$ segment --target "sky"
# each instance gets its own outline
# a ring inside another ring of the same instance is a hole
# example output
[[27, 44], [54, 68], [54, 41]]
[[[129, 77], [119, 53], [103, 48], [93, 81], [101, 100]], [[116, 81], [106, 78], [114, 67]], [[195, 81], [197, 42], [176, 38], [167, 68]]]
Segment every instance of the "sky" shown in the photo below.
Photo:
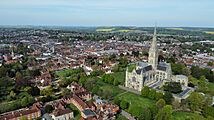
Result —
[[158, 26], [167, 27], [214, 27], [214, 0], [0, 0], [0, 25], [29, 25], [60, 26], [153, 26], [156, 22]]

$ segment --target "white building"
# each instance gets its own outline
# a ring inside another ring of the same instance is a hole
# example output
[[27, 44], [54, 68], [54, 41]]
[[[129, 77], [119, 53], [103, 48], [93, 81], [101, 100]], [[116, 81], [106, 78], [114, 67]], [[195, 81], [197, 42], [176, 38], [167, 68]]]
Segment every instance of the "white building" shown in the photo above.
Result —
[[172, 72], [170, 63], [163, 62], [159, 62], [158, 64], [158, 57], [157, 38], [156, 29], [155, 27], [154, 34], [150, 49], [149, 50], [149, 55], [148, 62], [139, 62], [132, 64], [135, 65], [133, 70], [133, 65], [132, 68], [128, 67], [127, 66], [126, 75], [125, 87], [133, 89], [139, 91], [141, 91], [144, 86], [147, 86], [152, 88], [156, 88], [163, 85], [165, 81], [166, 82], [173, 81], [182, 83], [182, 85], [187, 86], [188, 82], [188, 78], [185, 76], [184, 75], [172, 76]]
[[69, 109], [59, 109], [61, 110], [54, 111], [52, 115], [51, 115], [53, 120], [70, 120], [74, 118], [73, 111]]

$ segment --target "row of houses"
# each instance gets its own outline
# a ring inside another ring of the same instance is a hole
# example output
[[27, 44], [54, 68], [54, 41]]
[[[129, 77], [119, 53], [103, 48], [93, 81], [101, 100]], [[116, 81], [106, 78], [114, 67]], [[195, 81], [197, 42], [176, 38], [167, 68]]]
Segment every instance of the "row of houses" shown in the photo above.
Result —
[[67, 88], [71, 89], [72, 93], [72, 95], [67, 96], [62, 99], [65, 101], [65, 102], [74, 104], [81, 112], [81, 120], [110, 120], [115, 119], [115, 116], [120, 109], [119, 110], [119, 106], [106, 102], [108, 101], [102, 100], [97, 96], [94, 96], [84, 88], [78, 84], [74, 82]]

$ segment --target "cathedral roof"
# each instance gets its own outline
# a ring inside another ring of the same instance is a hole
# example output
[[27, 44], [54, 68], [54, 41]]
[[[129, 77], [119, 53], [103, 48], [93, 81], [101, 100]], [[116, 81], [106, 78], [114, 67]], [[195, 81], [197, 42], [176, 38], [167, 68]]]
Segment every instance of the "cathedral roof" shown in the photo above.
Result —
[[169, 63], [161, 62], [157, 65], [157, 70], [166, 71], [167, 71], [167, 70], [170, 66], [170, 64]]
[[[144, 74], [146, 72], [152, 70], [152, 65], [149, 65], [150, 64], [144, 63], [144, 62], [140, 62], [138, 64], [139, 69], [136, 70], [136, 72], [137, 74], [141, 74], [142, 71]], [[140, 64], [139, 64], [140, 63]]]

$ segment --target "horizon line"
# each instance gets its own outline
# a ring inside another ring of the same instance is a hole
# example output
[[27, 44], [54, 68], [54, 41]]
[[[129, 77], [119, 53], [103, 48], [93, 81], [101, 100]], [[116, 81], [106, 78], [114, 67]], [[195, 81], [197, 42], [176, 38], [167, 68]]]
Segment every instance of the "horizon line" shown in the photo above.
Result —
[[[2, 25], [0, 24], [1, 27], [149, 27], [153, 28], [155, 27], [151, 25], [149, 26], [145, 26], [129, 25], [41, 25], [43, 24], [39, 25], [32, 25], [34, 24], [30, 25], [20, 25], [22, 24], [18, 25]], [[214, 28], [214, 26], [157, 26], [157, 28]]]

